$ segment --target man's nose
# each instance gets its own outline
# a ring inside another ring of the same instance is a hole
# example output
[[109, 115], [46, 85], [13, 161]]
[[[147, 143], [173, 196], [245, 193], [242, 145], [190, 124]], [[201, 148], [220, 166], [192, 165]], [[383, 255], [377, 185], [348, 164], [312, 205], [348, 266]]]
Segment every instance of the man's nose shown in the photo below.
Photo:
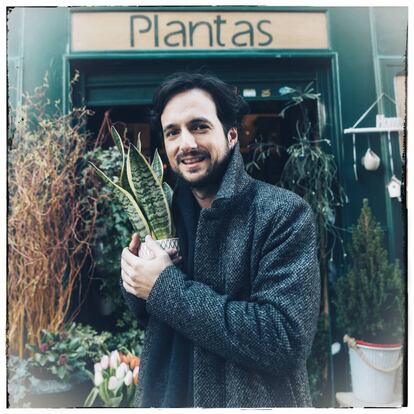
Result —
[[197, 148], [197, 143], [192, 133], [186, 129], [183, 129], [181, 133], [180, 146], [180, 150], [183, 151], [187, 151], [191, 149]]

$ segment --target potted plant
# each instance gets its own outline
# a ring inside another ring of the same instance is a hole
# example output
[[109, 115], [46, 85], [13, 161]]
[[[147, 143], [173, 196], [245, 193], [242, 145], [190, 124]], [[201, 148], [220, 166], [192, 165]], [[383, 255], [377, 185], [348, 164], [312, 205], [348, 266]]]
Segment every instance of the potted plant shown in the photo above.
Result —
[[[167, 183], [163, 181], [163, 166], [161, 158], [156, 150], [150, 166], [146, 158], [141, 152], [141, 146], [139, 136], [137, 146], [131, 144], [126, 156], [122, 140], [116, 129], [112, 126], [111, 133], [122, 158], [121, 170], [117, 181], [112, 179], [92, 163], [99, 176], [113, 188], [113, 192], [125, 211], [135, 231], [144, 242], [145, 235], [149, 234], [164, 248], [171, 247], [178, 248], [178, 241], [174, 236], [175, 232], [170, 208], [172, 199], [172, 190]], [[143, 242], [139, 251], [140, 256], [145, 256], [150, 253]]]
[[402, 362], [402, 352], [404, 332], [404, 283], [399, 263], [390, 263], [387, 252], [383, 246], [383, 231], [373, 216], [368, 204], [368, 199], [364, 199], [361, 213], [356, 226], [352, 232], [352, 241], [350, 249], [350, 267], [345, 277], [339, 278], [335, 286], [336, 297], [334, 301], [338, 326], [345, 334], [344, 341], [348, 344], [350, 361], [353, 394], [358, 400], [376, 404], [386, 404], [395, 400], [394, 391], [397, 371]]
[[28, 344], [26, 346], [32, 353], [28, 366], [30, 374], [30, 394], [28, 398], [33, 407], [72, 407], [81, 406], [88, 390], [85, 386], [88, 380], [87, 368], [93, 367], [93, 361], [108, 351], [105, 342], [108, 338], [109, 333], [102, 337], [90, 327], [85, 327], [79, 324], [71, 323], [58, 332], [53, 332], [46, 330], [42, 330], [40, 346]]

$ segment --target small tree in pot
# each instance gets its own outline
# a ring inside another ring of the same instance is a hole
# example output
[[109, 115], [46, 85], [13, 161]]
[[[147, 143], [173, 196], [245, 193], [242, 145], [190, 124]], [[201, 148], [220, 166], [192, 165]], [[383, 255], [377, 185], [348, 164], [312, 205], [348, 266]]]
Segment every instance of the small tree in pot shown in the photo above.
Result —
[[[351, 266], [346, 276], [339, 279], [336, 284], [336, 297], [334, 301], [338, 326], [345, 334], [344, 340], [350, 347], [351, 370], [353, 390], [355, 396], [362, 401], [388, 403], [394, 398], [393, 391], [396, 370], [401, 363], [400, 351], [402, 347], [404, 332], [405, 293], [403, 277], [398, 261], [394, 264], [389, 262], [388, 255], [383, 245], [383, 231], [373, 216], [368, 204], [368, 199], [364, 199], [361, 213], [357, 225], [353, 230], [350, 251], [350, 258]], [[388, 389], [380, 389], [381, 382]], [[360, 370], [369, 369], [364, 373]], [[364, 386], [361, 390], [359, 385]]]

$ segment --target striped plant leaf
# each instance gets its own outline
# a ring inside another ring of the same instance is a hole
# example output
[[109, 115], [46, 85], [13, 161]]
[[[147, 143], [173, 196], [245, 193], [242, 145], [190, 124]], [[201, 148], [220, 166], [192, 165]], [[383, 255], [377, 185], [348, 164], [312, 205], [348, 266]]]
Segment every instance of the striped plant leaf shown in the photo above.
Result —
[[[122, 158], [121, 172], [119, 177], [119, 181], [122, 187], [126, 189], [128, 192], [128, 182], [126, 176], [125, 166], [126, 160], [123, 142], [119, 134], [114, 126], [112, 126], [111, 129], [111, 134], [116, 145], [118, 149], [121, 154]], [[125, 188], [124, 186], [126, 183], [127, 187]]]
[[172, 227], [172, 220], [168, 202], [161, 185], [160, 181], [143, 154], [141, 154], [135, 146], [131, 145], [127, 157], [127, 175], [130, 187], [146, 217], [150, 227], [154, 233], [157, 240], [171, 237]]
[[164, 193], [165, 194], [170, 208], [171, 208], [172, 204], [173, 191], [172, 189], [167, 182], [163, 182], [162, 185]]
[[139, 132], [137, 138], [137, 146], [136, 146], [139, 152], [141, 152], [142, 148], [141, 147], [141, 132]]
[[146, 235], [151, 234], [150, 228], [147, 222], [143, 213], [132, 195], [127, 191], [115, 183], [103, 172], [96, 166], [91, 162], [90, 163], [95, 169], [100, 177], [114, 188], [114, 193], [116, 197], [126, 212], [131, 223], [134, 229], [134, 231], [138, 233], [141, 239], [144, 239]]
[[156, 149], [154, 153], [154, 155], [151, 166], [154, 171], [159, 179], [159, 180], [162, 184], [163, 178], [163, 165], [162, 160], [158, 152], [158, 149]]
[[[164, 193], [165, 194], [171, 211], [172, 205], [173, 191], [172, 189], [167, 182], [163, 182], [162, 185]], [[174, 221], [172, 221], [171, 226], [171, 237], [174, 237], [175, 235], [175, 230]]]

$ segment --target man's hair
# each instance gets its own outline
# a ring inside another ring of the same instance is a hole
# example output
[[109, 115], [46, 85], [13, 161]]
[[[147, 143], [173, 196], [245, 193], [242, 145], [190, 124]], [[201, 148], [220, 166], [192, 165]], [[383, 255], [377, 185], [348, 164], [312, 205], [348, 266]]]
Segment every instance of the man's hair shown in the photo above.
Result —
[[249, 107], [247, 103], [238, 93], [235, 87], [224, 82], [214, 75], [197, 72], [177, 72], [167, 77], [160, 85], [153, 96], [153, 108], [151, 111], [151, 127], [161, 139], [163, 137], [162, 133], [161, 116], [167, 103], [178, 94], [195, 88], [203, 90], [210, 94], [215, 104], [217, 115], [223, 127], [224, 132], [226, 135], [230, 128], [236, 128], [240, 127], [243, 116], [248, 113]]

